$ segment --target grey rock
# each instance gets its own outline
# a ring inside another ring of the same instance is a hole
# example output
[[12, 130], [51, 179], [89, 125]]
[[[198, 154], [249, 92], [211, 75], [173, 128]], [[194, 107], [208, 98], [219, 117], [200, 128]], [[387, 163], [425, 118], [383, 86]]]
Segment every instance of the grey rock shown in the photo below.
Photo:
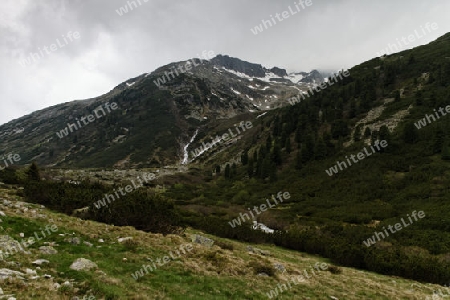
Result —
[[93, 244], [89, 242], [86, 241], [82, 243], [84, 243], [84, 244], [90, 247], [93, 247]]
[[74, 237], [70, 238], [64, 240], [74, 245], [79, 245], [81, 243], [79, 238], [77, 237]]
[[274, 268], [279, 271], [284, 273], [286, 270], [284, 266], [284, 265], [278, 263], [274, 263]]
[[124, 238], [119, 238], [118, 241], [120, 243], [122, 243], [128, 240], [132, 240], [134, 238], [130, 237], [126, 237]]
[[49, 263], [49, 261], [45, 259], [39, 259], [32, 262], [33, 265], [40, 265], [44, 264]]
[[192, 242], [194, 242], [203, 245], [203, 246], [212, 247], [214, 243], [214, 240], [196, 234], [191, 237]]
[[[23, 249], [22, 245], [17, 241], [7, 235], [2, 235], [4, 236], [0, 236], [0, 249], [2, 252], [3, 256], [11, 255], [12, 254], [17, 252], [21, 252], [21, 253], [25, 252]], [[8, 254], [5, 253], [7, 252]]]
[[78, 259], [74, 261], [70, 267], [70, 269], [77, 270], [77, 271], [84, 270], [90, 270], [91, 268], [95, 268], [99, 267], [93, 262], [87, 259], [83, 258], [78, 258]]
[[39, 251], [40, 249], [41, 253], [45, 254], [49, 254], [49, 255], [53, 254], [57, 254], [58, 252], [57, 250], [50, 246], [41, 246], [40, 248], [39, 246]]
[[260, 255], [266, 256], [270, 256], [271, 252], [270, 254], [270, 251], [266, 250], [262, 250], [262, 249], [255, 248], [255, 253], [259, 254]]
[[12, 277], [14, 276], [18, 278], [23, 280], [25, 275], [24, 273], [17, 271], [10, 270], [10, 269], [9, 269], [4, 268], [0, 269], [0, 279], [14, 278]]
[[35, 276], [37, 275], [36, 271], [28, 268], [26, 270], [26, 274], [28, 275]]

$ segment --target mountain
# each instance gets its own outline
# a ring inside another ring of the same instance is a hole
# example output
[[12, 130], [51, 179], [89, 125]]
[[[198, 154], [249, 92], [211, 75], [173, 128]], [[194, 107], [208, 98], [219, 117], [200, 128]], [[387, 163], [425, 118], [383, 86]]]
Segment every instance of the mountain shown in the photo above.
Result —
[[[148, 231], [162, 223], [165, 227], [177, 222], [217, 236], [252, 243], [269, 244], [322, 256], [339, 265], [395, 276], [391, 288], [396, 291], [398, 277], [440, 284], [449, 284], [450, 222], [447, 215], [450, 208], [450, 123], [448, 98], [450, 94], [450, 33], [426, 45], [387, 56], [373, 58], [327, 80], [313, 89], [304, 89], [281, 70], [270, 70], [235, 59], [219, 56], [220, 63], [192, 61], [174, 63], [129, 80], [102, 97], [61, 105], [12, 122], [1, 129], [23, 133], [5, 136], [5, 150], [31, 153], [28, 161], [34, 158], [48, 164], [54, 161], [65, 169], [46, 168], [42, 181], [38, 181], [31, 171], [7, 169], [0, 172], [1, 180], [25, 184], [26, 199], [65, 213], [78, 209], [87, 214], [83, 217], [119, 226], [130, 225]], [[99, 211], [93, 209], [93, 204], [105, 193], [123, 183], [116, 181], [123, 170], [103, 170], [103, 166], [121, 167], [136, 177], [146, 167], [159, 174], [175, 162], [174, 171], [158, 176], [140, 192], [131, 194]], [[74, 117], [86, 114], [107, 101], [119, 103], [107, 115], [62, 140], [67, 144], [54, 143], [56, 127], [66, 126], [68, 115]], [[256, 221], [274, 230], [274, 234], [257, 233], [248, 226], [237, 226], [237, 221], [244, 222]], [[268, 200], [287, 193], [289, 197], [272, 206]], [[192, 150], [194, 154], [181, 169], [177, 167]], [[188, 71], [174, 75], [181, 65]], [[231, 130], [235, 134], [231, 139], [223, 137]], [[296, 100], [287, 105], [286, 100], [294, 96]], [[175, 210], [180, 218], [170, 218]], [[52, 158], [49, 145], [55, 147]], [[224, 140], [220, 146], [211, 145]]]
[[[203, 138], [209, 139], [216, 132], [227, 131], [235, 122], [254, 119], [261, 113], [287, 105], [286, 99], [309, 87], [304, 85], [301, 87], [290, 80], [286, 70], [275, 67], [269, 70], [259, 65], [226, 56], [219, 55], [209, 61], [196, 59], [168, 64], [154, 71], [128, 80], [120, 84], [107, 94], [91, 99], [69, 102], [38, 111], [0, 126], [0, 142], [3, 146], [4, 153], [12, 152], [21, 154], [21, 164], [35, 161], [41, 165], [53, 167], [113, 167], [118, 168], [141, 167], [157, 167], [169, 165], [177, 165], [191, 161], [194, 157], [185, 158], [190, 151], [191, 139], [195, 149], [201, 143]], [[107, 107], [108, 103], [117, 105], [115, 110]], [[312, 84], [320, 81], [307, 81]], [[86, 119], [91, 115], [91, 120]]]

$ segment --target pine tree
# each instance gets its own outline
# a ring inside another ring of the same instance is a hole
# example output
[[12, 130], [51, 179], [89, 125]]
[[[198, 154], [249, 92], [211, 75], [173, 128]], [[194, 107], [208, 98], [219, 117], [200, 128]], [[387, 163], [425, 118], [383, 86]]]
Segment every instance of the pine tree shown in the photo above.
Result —
[[244, 166], [247, 165], [248, 161], [249, 161], [248, 150], [245, 150], [241, 156], [241, 161], [243, 166], [244, 164]]
[[269, 153], [271, 152], [272, 144], [272, 139], [270, 135], [269, 135], [266, 141], [266, 152]]
[[275, 182], [277, 179], [277, 175], [276, 173], [277, 169], [274, 163], [272, 163], [270, 169], [269, 174], [269, 178], [270, 182]]
[[248, 173], [249, 178], [252, 178], [254, 174], [254, 163], [253, 159], [249, 159], [247, 170], [247, 175]]
[[385, 140], [387, 141], [388, 145], [391, 143], [391, 134], [387, 126], [385, 125], [384, 125], [380, 127], [379, 133], [379, 137], [380, 141]]
[[423, 96], [422, 91], [418, 90], [420, 91], [417, 91], [415, 101], [417, 106], [422, 106], [423, 104]]
[[296, 159], [295, 169], [296, 168], [298, 170], [302, 169], [303, 165], [302, 160], [302, 156], [300, 148], [297, 152]]
[[361, 140], [361, 126], [357, 126], [354, 133], [353, 139], [356, 143], [357, 142]]
[[276, 143], [273, 149], [271, 157], [272, 161], [278, 166], [282, 165], [281, 147], [280, 147], [278, 143]]
[[365, 131], [364, 132], [364, 137], [367, 138], [371, 136], [371, 131], [369, 127], [366, 127]]
[[315, 147], [314, 140], [311, 134], [308, 134], [302, 146], [301, 151], [302, 163], [306, 163], [306, 162], [314, 159], [314, 151]]
[[259, 176], [261, 179], [265, 179], [266, 178], [270, 175], [271, 169], [271, 163], [269, 158], [265, 158], [262, 163], [262, 164]]
[[433, 134], [432, 146], [432, 150], [433, 154], [439, 153], [443, 150], [445, 135], [444, 131], [440, 128], [442, 127], [437, 127]]
[[34, 161], [29, 168], [26, 173], [30, 181], [40, 181], [41, 179], [40, 172], [38, 167], [36, 163]]
[[401, 91], [397, 90], [395, 92], [395, 102], [396, 102], [400, 101], [401, 97], [400, 96], [400, 92]]
[[237, 167], [236, 163], [233, 163], [230, 174], [231, 174], [231, 178], [235, 177], [237, 174]]
[[291, 143], [290, 138], [289, 136], [286, 140], [285, 149], [288, 154], [290, 154], [292, 150], [291, 147]]
[[320, 160], [326, 158], [327, 154], [327, 148], [325, 143], [322, 138], [319, 138], [316, 144], [315, 151], [314, 151], [316, 160]]
[[226, 179], [230, 179], [231, 177], [231, 169], [229, 164], [226, 164], [224, 176]]
[[442, 151], [442, 155], [441, 156], [442, 160], [450, 160], [450, 147], [448, 146], [448, 142], [446, 142], [443, 147]]
[[403, 139], [405, 143], [412, 144], [416, 143], [418, 140], [418, 131], [414, 124], [415, 123], [410, 122], [405, 125], [403, 132]]

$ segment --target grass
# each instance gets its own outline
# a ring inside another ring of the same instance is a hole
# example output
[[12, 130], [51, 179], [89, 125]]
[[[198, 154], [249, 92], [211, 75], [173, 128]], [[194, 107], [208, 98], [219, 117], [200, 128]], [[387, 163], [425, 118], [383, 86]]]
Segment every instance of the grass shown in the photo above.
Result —
[[[194, 250], [145, 275], [137, 281], [130, 275], [149, 262], [147, 258], [161, 258], [182, 244], [190, 243], [190, 234], [202, 234], [189, 228], [184, 235], [169, 235], [165, 236], [137, 231], [130, 227], [117, 227], [90, 221], [85, 221], [47, 210], [32, 204], [22, 204], [30, 208], [25, 213], [13, 207], [0, 207], [8, 217], [2, 217], [1, 234], [7, 234], [20, 241], [19, 233], [24, 233], [28, 237], [51, 222], [59, 226], [57, 232], [37, 242], [29, 248], [31, 255], [14, 254], [6, 260], [20, 262], [20, 267], [12, 267], [5, 261], [0, 261], [0, 268], [8, 268], [23, 271], [27, 268], [36, 269], [31, 263], [34, 259], [43, 258], [50, 260], [50, 264], [41, 266], [38, 275], [49, 274], [54, 278], [48, 279], [41, 278], [28, 281], [26, 285], [16, 280], [6, 280], [1, 284], [5, 294], [20, 295], [20, 299], [70, 299], [75, 295], [81, 298], [86, 295], [93, 295], [99, 299], [268, 299], [266, 293], [273, 289], [280, 283], [284, 283], [318, 263], [329, 263], [325, 259], [268, 245], [255, 245], [260, 249], [270, 251], [270, 256], [261, 256], [247, 252], [247, 244], [203, 234], [216, 241], [223, 247], [215, 246], [210, 248], [194, 244]], [[303, 283], [296, 285], [280, 294], [278, 299], [329, 299], [331, 295], [341, 299], [424, 299], [440, 286], [428, 284], [421, 285], [414, 281], [371, 273], [343, 267], [333, 267], [334, 272], [320, 271], [318, 275]], [[89, 259], [98, 265], [98, 270], [77, 272], [69, 268], [72, 262], [81, 257]], [[54, 255], [40, 255], [38, 248], [47, 242], [54, 242], [58, 253]], [[58, 291], [53, 288], [55, 281], [61, 284], [66, 281], [72, 282], [74, 288], [61, 287]], [[5, 198], [15, 201], [16, 197], [10, 194], [10, 190], [0, 190], [0, 198]], [[73, 245], [65, 241], [68, 237], [78, 237], [81, 241], [80, 245]], [[122, 244], [117, 242], [118, 237], [132, 236], [134, 241]], [[46, 219], [37, 219], [32, 217], [32, 209], [46, 215]], [[286, 272], [282, 273], [273, 269], [274, 263], [280, 263], [286, 268]], [[254, 273], [267, 272], [272, 276], [259, 276]], [[84, 244], [85, 241], [92, 243], [93, 247]], [[98, 243], [99, 238], [104, 239], [105, 243]], [[410, 286], [416, 284], [414, 290]]]

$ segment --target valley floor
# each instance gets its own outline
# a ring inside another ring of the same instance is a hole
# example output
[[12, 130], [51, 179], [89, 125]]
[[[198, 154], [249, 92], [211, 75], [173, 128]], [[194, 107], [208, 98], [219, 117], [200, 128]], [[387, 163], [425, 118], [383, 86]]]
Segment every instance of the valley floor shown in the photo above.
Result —
[[[317, 257], [268, 245], [251, 245], [203, 234], [189, 228], [183, 235], [167, 235], [153, 234], [137, 231], [130, 227], [117, 227], [90, 221], [86, 221], [50, 211], [41, 206], [24, 202], [17, 194], [21, 190], [1, 188], [0, 193], [0, 204], [1, 218], [0, 236], [8, 236], [18, 241], [34, 236], [34, 232], [40, 232], [48, 225], [56, 225], [58, 230], [24, 249], [30, 254], [13, 253], [0, 263], [0, 279], [3, 293], [21, 299], [74, 299], [74, 295], [82, 299], [137, 299], [270, 299], [269, 293], [273, 299], [425, 299], [445, 299], [437, 296], [432, 297], [434, 291], [441, 291], [445, 295], [445, 288], [437, 285], [418, 283], [414, 281], [342, 267], [340, 274], [333, 274], [327, 270], [311, 271], [316, 263], [332, 266], [327, 260]], [[131, 276], [145, 264], [168, 255], [169, 251], [191, 243], [193, 249], [153, 271], [136, 280]], [[71, 271], [70, 266], [77, 258], [86, 258], [99, 266], [88, 271]], [[210, 238], [221, 246], [194, 243], [190, 238], [196, 234]], [[4, 275], [9, 270], [24, 273], [23, 279]], [[56, 250], [57, 254], [43, 254], [42, 245]], [[311, 278], [293, 283], [305, 270]], [[38, 259], [45, 259], [50, 262], [37, 267], [32, 262]], [[262, 274], [266, 268], [275, 270], [273, 275]], [[132, 237], [131, 240], [119, 242], [119, 238]], [[280, 293], [281, 284], [287, 285]], [[279, 294], [275, 297], [275, 288]], [[38, 277], [33, 276], [35, 270]]]

